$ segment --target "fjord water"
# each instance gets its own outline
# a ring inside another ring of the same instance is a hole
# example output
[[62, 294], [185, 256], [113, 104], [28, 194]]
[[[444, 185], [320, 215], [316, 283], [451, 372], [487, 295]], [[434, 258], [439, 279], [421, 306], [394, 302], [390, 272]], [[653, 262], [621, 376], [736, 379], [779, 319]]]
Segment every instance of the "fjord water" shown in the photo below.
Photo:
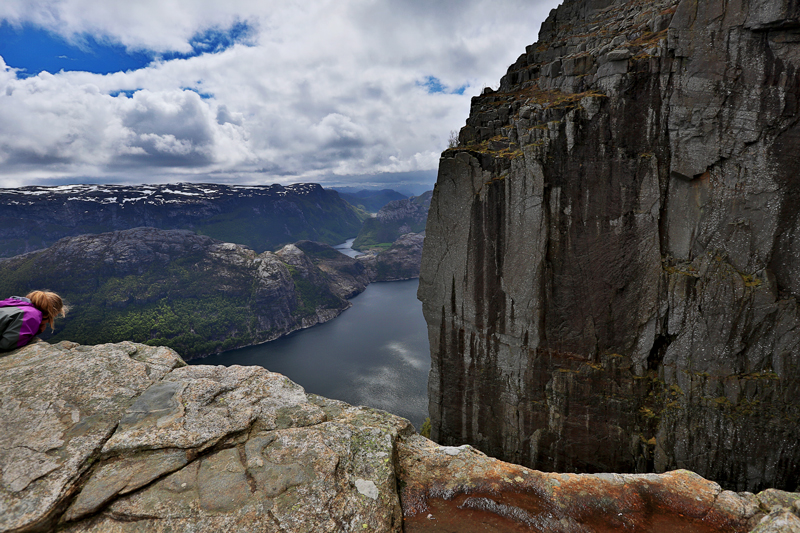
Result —
[[423, 317], [421, 304], [416, 298], [418, 280], [371, 283], [363, 293], [351, 299], [352, 307], [333, 320], [260, 345], [233, 350], [191, 361], [192, 364], [227, 365], [260, 365], [271, 371], [283, 374], [302, 386], [308, 392], [358, 405], [365, 405], [385, 410], [409, 419], [418, 430], [427, 415], [427, 379], [430, 362], [426, 323]]
[[352, 249], [352, 245], [356, 238], [351, 238], [340, 244], [333, 247], [336, 249], [336, 250], [350, 257], [355, 257], [362, 254], [360, 251]]

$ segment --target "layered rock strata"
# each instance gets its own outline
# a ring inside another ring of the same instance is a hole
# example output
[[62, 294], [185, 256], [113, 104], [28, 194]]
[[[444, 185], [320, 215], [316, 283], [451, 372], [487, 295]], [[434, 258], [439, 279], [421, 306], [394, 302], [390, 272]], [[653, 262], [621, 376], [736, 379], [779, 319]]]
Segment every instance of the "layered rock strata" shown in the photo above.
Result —
[[800, 494], [769, 490], [757, 495], [732, 493], [686, 470], [660, 475], [592, 475], [548, 474], [497, 461], [468, 446], [445, 448], [415, 434], [408, 421], [384, 412], [309, 395], [288, 379], [260, 367], [187, 366], [172, 349], [129, 343], [83, 346], [65, 341], [53, 346], [41, 341], [0, 357], [0, 532], [60, 531], [73, 532], [263, 531], [268, 532], [414, 531], [597, 533], [613, 531], [711, 533], [792, 531], [800, 525]]
[[676, 468], [689, 468], [733, 490], [756, 490], [769, 486], [794, 489], [800, 484], [800, 321], [797, 306], [800, 266], [797, 170], [800, 166], [800, 25], [794, 4], [776, 1], [668, 0], [567, 0], [543, 23], [539, 39], [509, 69], [497, 89], [475, 98], [457, 147], [443, 152], [427, 225], [419, 292], [429, 329], [432, 357], [429, 391], [433, 439], [445, 444], [469, 443], [494, 456], [540, 469], [575, 472], [662, 472]]

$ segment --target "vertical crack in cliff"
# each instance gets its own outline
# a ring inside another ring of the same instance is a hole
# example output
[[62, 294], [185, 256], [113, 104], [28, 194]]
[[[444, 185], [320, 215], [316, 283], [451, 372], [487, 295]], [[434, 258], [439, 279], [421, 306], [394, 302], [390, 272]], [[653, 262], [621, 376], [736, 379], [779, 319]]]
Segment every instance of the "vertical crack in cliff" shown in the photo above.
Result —
[[249, 490], [251, 494], [255, 494], [257, 492], [258, 488], [256, 480], [253, 475], [252, 472], [248, 466], [247, 454], [246, 453], [245, 446], [239, 443], [236, 447], [241, 464], [245, 467], [245, 474]]

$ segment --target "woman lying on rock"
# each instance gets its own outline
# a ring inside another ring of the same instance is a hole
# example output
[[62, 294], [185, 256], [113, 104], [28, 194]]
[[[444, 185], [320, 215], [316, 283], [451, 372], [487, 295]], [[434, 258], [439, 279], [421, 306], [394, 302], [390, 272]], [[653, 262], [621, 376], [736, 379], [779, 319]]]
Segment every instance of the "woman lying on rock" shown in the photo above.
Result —
[[48, 324], [53, 329], [54, 321], [57, 316], [65, 316], [67, 309], [62, 300], [56, 293], [44, 291], [33, 291], [23, 298], [15, 296], [4, 300], [0, 300], [0, 351], [7, 351], [25, 346], [38, 334], [43, 332]]

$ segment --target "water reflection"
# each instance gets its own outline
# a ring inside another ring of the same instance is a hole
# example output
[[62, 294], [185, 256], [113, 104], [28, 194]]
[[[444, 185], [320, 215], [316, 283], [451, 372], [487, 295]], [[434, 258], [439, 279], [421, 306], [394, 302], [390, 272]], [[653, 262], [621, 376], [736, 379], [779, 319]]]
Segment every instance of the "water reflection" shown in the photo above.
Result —
[[353, 306], [334, 320], [261, 345], [239, 349], [192, 361], [193, 364], [260, 365], [272, 371], [282, 373], [311, 392], [357, 405], [367, 405], [386, 410], [409, 419], [419, 429], [427, 413], [427, 378], [430, 362], [426, 325], [422, 315], [421, 304], [416, 298], [418, 280], [372, 283], [363, 293], [352, 299]]
[[338, 245], [334, 246], [334, 250], [335, 249], [344, 254], [350, 257], [357, 257], [358, 255], [362, 255], [362, 252], [352, 249], [352, 245], [355, 239], [356, 238], [352, 238]]

